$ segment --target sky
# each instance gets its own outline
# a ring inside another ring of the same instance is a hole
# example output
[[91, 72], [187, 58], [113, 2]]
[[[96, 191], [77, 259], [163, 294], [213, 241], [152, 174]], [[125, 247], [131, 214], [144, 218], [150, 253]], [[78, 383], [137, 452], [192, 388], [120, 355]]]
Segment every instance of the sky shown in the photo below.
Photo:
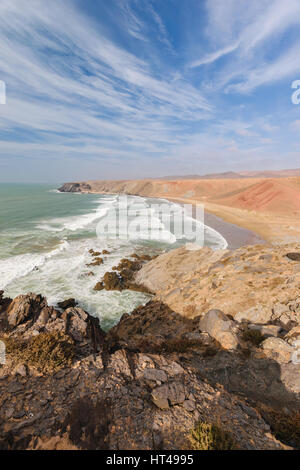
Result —
[[186, 175], [228, 171], [271, 170], [300, 167], [300, 50], [300, 0], [294, 0], [129, 0], [0, 0], [0, 121], [0, 182], [61, 182], [94, 179], [130, 179], [171, 175]]

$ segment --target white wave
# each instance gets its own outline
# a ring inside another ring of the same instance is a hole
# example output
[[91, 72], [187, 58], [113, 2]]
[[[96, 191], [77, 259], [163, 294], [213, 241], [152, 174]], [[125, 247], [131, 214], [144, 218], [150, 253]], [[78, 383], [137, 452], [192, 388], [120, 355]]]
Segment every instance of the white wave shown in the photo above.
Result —
[[[217, 231], [209, 226], [205, 225], [200, 221], [194, 218], [185, 215], [184, 217], [193, 221], [193, 223], [200, 226], [200, 230], [204, 231], [204, 238], [203, 242], [209, 242], [207, 243], [213, 247], [211, 248], [220, 249], [228, 249], [228, 243], [226, 239]], [[166, 199], [160, 198], [159, 201], [162, 201], [170, 205], [171, 207], [176, 208], [176, 212], [172, 209], [171, 215], [177, 214], [185, 214], [185, 209], [181, 204], [174, 202], [169, 201]], [[163, 215], [166, 217], [166, 214]]]
[[85, 227], [91, 224], [97, 220], [102, 218], [107, 215], [108, 211], [108, 207], [103, 207], [99, 208], [96, 211], [78, 216], [74, 216], [65, 218], [50, 219], [49, 221], [40, 223], [36, 225], [36, 228], [47, 231], [54, 232], [61, 232], [65, 230], [76, 231]]
[[211, 241], [215, 242], [217, 249], [224, 249], [224, 250], [228, 248], [228, 243], [226, 239], [218, 232], [214, 229], [209, 226], [205, 226], [205, 231], [208, 231], [210, 234]]
[[176, 242], [176, 236], [169, 231], [165, 227], [158, 217], [155, 217], [151, 209], [148, 210], [150, 217], [140, 216], [136, 217], [133, 221], [129, 223], [128, 230], [129, 239], [134, 240], [152, 240], [158, 242], [160, 241], [172, 244]]
[[45, 264], [46, 261], [57, 255], [66, 249], [69, 245], [68, 241], [63, 241], [58, 248], [54, 249], [50, 253], [46, 254], [34, 254], [30, 253], [16, 256], [6, 259], [0, 261], [0, 286], [2, 290], [13, 281], [20, 278], [25, 276], [34, 271], [38, 269]]
[[61, 232], [65, 230], [73, 231], [74, 232], [83, 228], [102, 218], [107, 215], [109, 209], [114, 203], [117, 199], [117, 196], [113, 198], [102, 198], [93, 201], [98, 203], [98, 208], [92, 212], [81, 215], [62, 218], [57, 218], [48, 220], [40, 221], [40, 223], [36, 225], [38, 229], [51, 232]]
[[98, 201], [100, 202], [114, 202], [118, 200], [118, 199], [117, 195], [116, 197], [103, 197], [103, 198]]
[[71, 231], [75, 231], [79, 229], [81, 229], [89, 225], [95, 221], [107, 215], [108, 211], [108, 208], [102, 208], [93, 213], [85, 214], [81, 216], [74, 218], [73, 217], [63, 224], [65, 229], [67, 229]]
[[60, 228], [54, 227], [49, 224], [39, 224], [35, 226], [37, 227], [36, 228], [47, 231], [54, 232], [60, 232], [64, 230], [64, 228]]

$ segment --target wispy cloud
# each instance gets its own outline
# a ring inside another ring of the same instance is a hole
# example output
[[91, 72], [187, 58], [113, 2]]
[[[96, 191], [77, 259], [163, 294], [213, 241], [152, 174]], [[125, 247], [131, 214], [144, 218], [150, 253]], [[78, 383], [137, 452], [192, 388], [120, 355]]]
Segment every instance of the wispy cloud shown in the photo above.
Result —
[[229, 0], [225, 2], [215, 0], [206, 2], [209, 28], [207, 30], [207, 36], [214, 50], [199, 58], [191, 61], [189, 66], [193, 68], [213, 63], [225, 56], [229, 56], [228, 61], [222, 72], [222, 77], [218, 82], [219, 86], [229, 85], [227, 90], [243, 93], [249, 92], [262, 85], [272, 83], [293, 75], [300, 70], [300, 63], [298, 59], [300, 44], [300, 36], [298, 32], [298, 43], [290, 45], [287, 40], [285, 50], [278, 46], [278, 42], [292, 27], [300, 25], [300, 2], [296, 0], [285, 2], [281, 0], [255, 1], [249, 2], [245, 0]]
[[202, 58], [194, 61], [189, 64], [189, 67], [194, 68], [203, 65], [212, 63], [216, 61], [222, 57], [228, 54], [229, 54], [237, 49], [239, 45], [239, 41], [222, 49], [218, 50], [217, 51], [206, 55]]
[[[159, 2], [139, 0], [112, 0], [109, 4], [104, 0], [94, 2], [78, 2], [74, 0], [2, 0], [0, 4], [0, 78], [7, 84], [7, 105], [0, 107], [0, 178], [2, 165], [13, 167], [16, 158], [38, 162], [43, 161], [46, 168], [51, 169], [51, 159], [64, 168], [66, 173], [75, 168], [74, 159], [85, 163], [90, 176], [101, 177], [103, 167], [107, 177], [145, 176], [146, 169], [153, 177], [165, 168], [173, 173], [172, 161], [181, 172], [189, 165], [209, 171], [209, 167], [222, 160], [225, 166], [238, 165], [238, 158], [245, 164], [256, 153], [262, 157], [268, 145], [267, 158], [272, 150], [273, 137], [285, 128], [276, 124], [275, 115], [264, 116], [259, 102], [251, 106], [251, 114], [241, 97], [230, 102], [230, 96], [242, 97], [264, 85], [275, 83], [300, 71], [298, 56], [300, 37], [296, 29], [292, 35], [285, 36], [300, 20], [300, 2], [291, 0], [287, 9], [286, 2], [265, 0], [214, 0], [206, 2], [201, 18], [204, 23], [187, 31], [195, 46], [200, 36], [203, 55], [191, 55], [182, 28], [188, 29], [197, 10], [187, 10], [179, 0], [165, 0], [162, 6]], [[291, 131], [290, 123], [298, 119], [286, 117], [286, 127]], [[272, 47], [284, 37], [284, 41], [278, 50]], [[99, 161], [99, 174], [93, 171]], [[81, 177], [83, 163], [78, 171]], [[109, 16], [104, 15], [111, 8]], [[166, 17], [167, 7], [170, 15]]]
[[[0, 6], [1, 73], [7, 82], [8, 92], [8, 105], [1, 109], [0, 128], [13, 130], [19, 128], [43, 132], [44, 149], [47, 150], [47, 135], [54, 133], [63, 133], [72, 153], [78, 144], [78, 137], [93, 139], [102, 149], [104, 141], [111, 141], [119, 151], [119, 155], [130, 155], [133, 146], [140, 145], [140, 152], [157, 151], [174, 140], [174, 131], [179, 131], [181, 122], [198, 121], [210, 112], [212, 107], [198, 90], [185, 80], [171, 81], [167, 68], [158, 74], [152, 70], [151, 63], [127, 51], [109, 38], [101, 29], [74, 8], [74, 3], [68, 1], [52, 0], [51, 5], [39, 0], [31, 0], [30, 4], [23, 0], [3, 0]], [[126, 2], [122, 5], [131, 25], [130, 33], [142, 31], [142, 24], [126, 6]], [[1, 147], [7, 152], [13, 151], [14, 146]], [[21, 151], [26, 152], [25, 142]], [[52, 142], [48, 147], [54, 149]]]

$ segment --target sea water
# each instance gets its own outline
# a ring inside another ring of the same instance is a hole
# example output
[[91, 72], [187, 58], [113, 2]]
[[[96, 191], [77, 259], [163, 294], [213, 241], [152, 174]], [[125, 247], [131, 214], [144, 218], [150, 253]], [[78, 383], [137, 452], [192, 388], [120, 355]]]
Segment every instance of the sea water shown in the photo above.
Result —
[[[135, 253], [142, 254], [157, 254], [178, 247], [187, 242], [184, 238], [178, 239], [169, 227], [163, 227], [152, 205], [163, 201], [131, 196], [125, 198], [125, 204], [139, 208], [139, 232], [130, 238], [120, 238], [113, 233], [101, 237], [101, 221], [108, 220], [116, 214], [122, 219], [122, 212], [119, 208], [121, 196], [73, 193], [60, 193], [54, 186], [40, 185], [0, 184], [0, 290], [4, 290], [6, 296], [14, 297], [18, 295], [33, 292], [47, 297], [49, 305], [57, 305], [57, 302], [73, 297], [78, 301], [79, 306], [100, 319], [101, 325], [106, 331], [118, 322], [123, 313], [130, 312], [138, 306], [146, 303], [150, 299], [147, 294], [128, 291], [93, 291], [95, 284], [123, 258]], [[226, 248], [226, 240], [217, 232], [204, 226], [204, 244], [215, 249]], [[103, 257], [105, 264], [95, 267], [86, 266], [93, 261], [89, 252], [90, 248], [96, 251], [108, 250], [110, 254]], [[180, 206], [163, 200], [164, 205], [169, 204], [172, 211], [180, 210]], [[152, 218], [151, 230], [147, 224], [150, 213]]]

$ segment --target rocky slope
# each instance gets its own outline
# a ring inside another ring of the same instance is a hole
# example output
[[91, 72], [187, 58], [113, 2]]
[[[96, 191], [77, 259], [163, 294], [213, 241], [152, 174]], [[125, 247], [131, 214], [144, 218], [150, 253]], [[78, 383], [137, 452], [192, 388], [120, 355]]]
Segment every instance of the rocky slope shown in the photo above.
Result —
[[[292, 245], [280, 247], [262, 245], [245, 247], [232, 251], [213, 251], [208, 248], [196, 251], [191, 251], [181, 248], [162, 255], [144, 266], [137, 274], [136, 281], [142, 283], [156, 294], [156, 299], [163, 302], [187, 320], [197, 324], [197, 329], [207, 333], [221, 344], [223, 348], [231, 352], [231, 364], [228, 368], [229, 356], [225, 354], [212, 361], [209, 367], [215, 378], [232, 391], [241, 391], [257, 400], [271, 402], [276, 406], [299, 408], [300, 386], [300, 245]], [[233, 353], [247, 349], [248, 339], [255, 339], [255, 334], [259, 341], [258, 347], [253, 349], [250, 356], [242, 361], [238, 360], [238, 354]], [[250, 369], [257, 376], [251, 384], [252, 378], [246, 376]], [[202, 370], [203, 364], [198, 366]]]
[[190, 252], [182, 248], [160, 256], [144, 265], [135, 276], [135, 282], [142, 284], [157, 295], [147, 305], [123, 316], [119, 324], [106, 334], [102, 331], [98, 321], [76, 306], [74, 300], [60, 304], [60, 309], [49, 307], [45, 298], [32, 294], [7, 300], [0, 292], [0, 340], [6, 345], [6, 363], [0, 366], [0, 449], [191, 449], [191, 431], [200, 423], [213, 424], [228, 432], [237, 449], [279, 449], [300, 447], [300, 370], [297, 341], [300, 337], [300, 245], [283, 247], [258, 246], [229, 251], [213, 252], [207, 249]]
[[[225, 391], [221, 385], [211, 385], [201, 377], [192, 363], [192, 358], [197, 356], [187, 347], [186, 353], [187, 362], [172, 346], [169, 352], [143, 352], [143, 347], [133, 348], [125, 342], [133, 339], [132, 334], [124, 338], [124, 317], [120, 331], [123, 339], [117, 342], [118, 328], [106, 337], [95, 320], [78, 308], [70, 308], [60, 313], [47, 305], [46, 300], [30, 293], [28, 296], [21, 296], [12, 301], [1, 298], [1, 336], [7, 347], [7, 363], [0, 368], [0, 397], [1, 402], [0, 427], [0, 449], [179, 449], [190, 448], [189, 434], [198, 421], [220, 423], [228, 429], [237, 447], [248, 449], [276, 449], [285, 447], [272, 436], [269, 426], [258, 411], [249, 405], [246, 400]], [[38, 354], [34, 356], [33, 348], [37, 346], [36, 339], [46, 334], [51, 335], [60, 334], [68, 337], [74, 349], [71, 363], [66, 367], [61, 360], [64, 348], [56, 358], [56, 349], [49, 350], [49, 363], [53, 365], [53, 370], [46, 369]], [[20, 338], [31, 345], [31, 355], [17, 354], [12, 344], [20, 348]], [[147, 307], [145, 314], [163, 313], [168, 314], [163, 306], [154, 304]], [[201, 340], [202, 355], [212, 341], [206, 337]], [[143, 312], [135, 312], [139, 317], [143, 317]], [[188, 333], [190, 325], [182, 328]], [[173, 334], [177, 337], [179, 332], [174, 330]]]

